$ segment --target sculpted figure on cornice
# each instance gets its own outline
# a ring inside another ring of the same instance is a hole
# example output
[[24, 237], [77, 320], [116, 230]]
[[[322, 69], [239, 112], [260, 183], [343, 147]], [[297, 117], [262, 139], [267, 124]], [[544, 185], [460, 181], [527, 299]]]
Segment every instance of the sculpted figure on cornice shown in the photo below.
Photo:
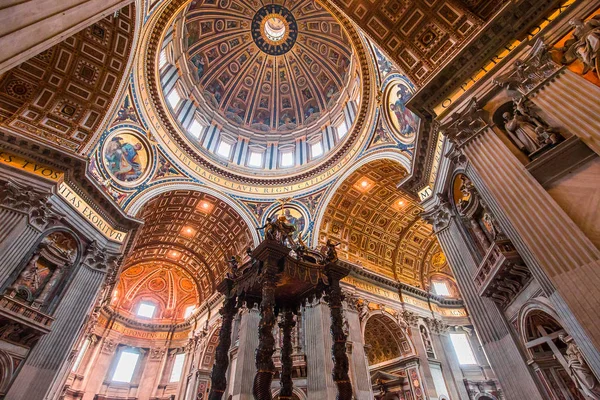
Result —
[[573, 340], [572, 336], [564, 334], [559, 336], [560, 340], [567, 345], [565, 356], [567, 363], [569, 374], [577, 386], [577, 387], [587, 398], [595, 400], [600, 400], [600, 384], [594, 375], [583, 356], [579, 347]]
[[584, 67], [582, 73], [583, 75], [590, 71], [595, 70], [600, 79], [600, 15], [596, 15], [587, 21], [577, 18], [573, 19], [568, 23], [574, 27], [573, 37], [565, 42], [564, 47], [560, 50], [564, 52], [561, 59], [561, 63], [568, 65], [576, 60], [580, 60]]
[[512, 142], [522, 151], [530, 157], [540, 150], [558, 143], [563, 139], [556, 129], [549, 126], [539, 115], [526, 97], [518, 97], [513, 100], [513, 112], [503, 112], [504, 128]]
[[527, 93], [549, 78], [559, 69], [558, 65], [554, 63], [550, 54], [548, 46], [544, 43], [542, 39], [538, 38], [531, 48], [527, 56], [514, 62], [510, 71], [494, 79], [494, 82], [500, 86], [510, 91], [517, 90], [523, 94]]

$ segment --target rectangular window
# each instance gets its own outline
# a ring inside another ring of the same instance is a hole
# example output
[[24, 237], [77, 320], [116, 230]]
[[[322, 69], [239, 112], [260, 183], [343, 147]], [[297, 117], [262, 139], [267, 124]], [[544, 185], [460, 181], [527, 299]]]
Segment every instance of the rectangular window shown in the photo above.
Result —
[[159, 63], [159, 68], [161, 69], [166, 65], [167, 61], [166, 49], [163, 49], [160, 54]]
[[262, 165], [262, 153], [254, 152], [250, 152], [249, 160], [248, 165], [252, 167], [261, 167]]
[[345, 121], [344, 121], [336, 128], [338, 137], [340, 139], [344, 137], [347, 133], [348, 132], [348, 128]]
[[139, 353], [131, 351], [122, 351], [119, 358], [117, 365], [113, 374], [112, 381], [119, 382], [130, 383], [139, 357]]
[[187, 318], [191, 316], [195, 309], [195, 306], [193, 305], [191, 305], [187, 307], [184, 312], [184, 318]]
[[289, 167], [294, 165], [294, 153], [290, 151], [286, 151], [288, 152], [281, 152], [281, 166], [284, 167]]
[[154, 314], [156, 307], [154, 304], [145, 302], [141, 302], [138, 307], [137, 314], [139, 316], [147, 318], [152, 318]]
[[468, 339], [467, 335], [463, 333], [456, 334], [450, 334], [450, 338], [452, 343], [459, 362], [462, 365], [472, 365], [477, 364], [471, 347]]
[[216, 153], [220, 156], [228, 159], [230, 155], [232, 146], [228, 143], [224, 141], [221, 141], [218, 146]]
[[447, 283], [441, 282], [434, 282], [436, 281], [432, 282], [434, 287], [435, 293], [441, 296], [448, 296], [451, 294], [450, 293], [446, 284]]
[[179, 104], [181, 100], [181, 98], [177, 90], [173, 89], [169, 94], [167, 97], [167, 99], [169, 103], [173, 110], [175, 110]]
[[170, 378], [169, 382], [178, 382], [180, 379], [182, 372], [184, 364], [185, 357], [185, 353], [180, 353], [175, 356], [175, 358]]
[[188, 129], [188, 131], [195, 139], [199, 139], [200, 136], [202, 132], [203, 127], [195, 118]]
[[321, 142], [318, 142], [311, 145], [311, 150], [312, 158], [316, 158], [320, 157], [323, 153], [323, 147]]

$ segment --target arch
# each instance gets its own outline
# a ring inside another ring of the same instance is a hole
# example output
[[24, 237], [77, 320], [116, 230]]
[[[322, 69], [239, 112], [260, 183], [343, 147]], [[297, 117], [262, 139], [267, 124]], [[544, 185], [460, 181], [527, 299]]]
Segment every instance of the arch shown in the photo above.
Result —
[[220, 321], [214, 327], [207, 337], [206, 345], [201, 358], [201, 362], [198, 368], [203, 370], [210, 371], [214, 363], [214, 357], [216, 352], [216, 348], [219, 342], [219, 336], [221, 325]]
[[385, 157], [381, 154], [375, 154], [361, 160], [356, 167], [346, 172], [332, 188], [326, 197], [318, 214], [312, 245], [324, 242], [327, 237], [342, 244], [337, 248], [340, 258], [353, 262], [384, 276], [405, 282], [419, 288], [424, 288], [423, 270], [430, 265], [423, 260], [436, 239], [429, 224], [421, 218], [422, 209], [412, 196], [397, 188], [397, 184], [407, 176], [406, 160], [398, 154], [395, 158]]
[[414, 348], [404, 329], [386, 312], [379, 310], [379, 312], [370, 313], [364, 324], [363, 331], [363, 338], [365, 345], [370, 345], [366, 349], [366, 353], [369, 365], [374, 365], [399, 359], [410, 354], [414, 354]]
[[345, 180], [361, 167], [373, 161], [386, 159], [397, 162], [404, 167], [407, 171], [411, 171], [412, 167], [411, 161], [404, 153], [388, 150], [370, 154], [358, 160], [349, 167], [343, 174], [339, 176], [337, 180], [327, 191], [317, 213], [314, 217], [315, 222], [314, 225], [313, 235], [311, 239], [311, 243], [318, 243], [318, 237], [326, 207], [330, 202], [334, 195]]
[[177, 182], [153, 186], [143, 191], [130, 201], [124, 210], [130, 215], [137, 215], [141, 208], [152, 199], [166, 192], [178, 190], [190, 190], [208, 194], [217, 198], [225, 202], [237, 212], [249, 228], [251, 233], [255, 247], [260, 243], [260, 238], [255, 228], [256, 226], [252, 216], [229, 196], [219, 191], [202, 184], [194, 182]]
[[5, 395], [8, 390], [10, 384], [12, 380], [14, 373], [14, 363], [12, 357], [6, 352], [0, 349], [0, 396]]
[[541, 297], [532, 299], [523, 305], [519, 311], [517, 320], [518, 322], [518, 327], [521, 340], [524, 344], [528, 342], [527, 333], [527, 327], [528, 319], [535, 313], [542, 313], [547, 315], [557, 322], [561, 326], [563, 325], [559, 316], [549, 302], [547, 298]]
[[[160, 306], [160, 318], [183, 321], [185, 306], [190, 303], [202, 303], [214, 293], [217, 285], [228, 270], [227, 260], [233, 257], [246, 258], [245, 250], [256, 242], [252, 237], [257, 231], [244, 222], [237, 210], [233, 208], [231, 199], [221, 196], [214, 196], [207, 191], [199, 191], [195, 186], [187, 189], [165, 190], [153, 197], [147, 196], [148, 200], [137, 210], [138, 218], [144, 220], [123, 263], [124, 267], [119, 288], [123, 291], [114, 302], [117, 308], [130, 315], [136, 302], [136, 296], [154, 296]], [[196, 296], [191, 292], [196, 289]], [[170, 189], [174, 186], [165, 186]]]

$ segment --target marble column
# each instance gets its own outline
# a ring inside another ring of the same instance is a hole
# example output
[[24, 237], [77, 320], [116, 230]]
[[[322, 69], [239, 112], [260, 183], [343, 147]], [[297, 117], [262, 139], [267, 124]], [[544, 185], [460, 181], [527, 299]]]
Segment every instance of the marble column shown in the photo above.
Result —
[[424, 392], [426, 393], [428, 397], [434, 398], [438, 397], [429, 364], [426, 348], [418, 326], [412, 326], [408, 328], [410, 331], [410, 337], [412, 338], [412, 342], [418, 355]]
[[479, 296], [473, 277], [478, 265], [473, 258], [459, 226], [446, 202], [438, 210], [438, 214], [432, 219], [438, 240], [446, 256], [460, 288], [463, 298], [478, 332], [485, 351], [500, 382], [506, 400], [543, 400], [544, 396], [526, 363], [519, 346], [511, 334], [510, 329], [507, 322], [495, 303], [491, 299]]
[[322, 300], [318, 300], [306, 306], [303, 313], [305, 332], [305, 352], [307, 360], [307, 394], [308, 400], [335, 400], [337, 393], [336, 387], [330, 372], [333, 370], [333, 362], [331, 356], [331, 352], [332, 340], [329, 332], [330, 320], [330, 314], [329, 307]]
[[345, 308], [345, 317], [348, 323], [348, 340], [351, 344], [352, 350], [350, 357], [352, 385], [354, 389], [354, 393], [357, 400], [371, 400], [373, 397], [372, 388], [370, 380], [370, 374], [366, 354], [364, 348], [364, 340], [362, 334], [360, 321], [358, 312], [350, 307]]
[[95, 22], [133, 2], [133, 0], [25, 0], [23, 1], [9, 1], [0, 6], [0, 46], [3, 50], [0, 56], [0, 73], [3, 73], [21, 63], [69, 37]]
[[37, 400], [43, 400], [52, 386], [62, 365], [66, 360], [75, 341], [79, 335], [85, 319], [91, 308], [101, 286], [104, 276], [104, 272], [90, 267], [85, 264], [79, 266], [68, 288], [60, 302], [53, 316], [55, 320], [50, 333], [42, 337], [33, 349], [14, 382], [6, 398]]
[[469, 161], [467, 172], [484, 200], [540, 285], [552, 302], [567, 331], [571, 334], [586, 356], [591, 368], [600, 376], [600, 326], [597, 322], [600, 317], [600, 251], [567, 215], [500, 140], [488, 126], [482, 130], [461, 149]]
[[258, 344], [258, 329], [260, 317], [257, 305], [244, 311], [241, 317], [239, 332], [239, 343], [237, 351], [237, 359], [235, 365], [232, 393], [232, 400], [253, 400], [252, 388], [253, 384], [253, 380], [256, 373], [255, 354]]
[[600, 96], [600, 88], [584, 78], [567, 69], [563, 69], [540, 87], [528, 95], [529, 99], [569, 132], [577, 136], [595, 152], [600, 155], [600, 104], [597, 100]]
[[158, 347], [156, 348], [151, 348], [145, 363], [143, 372], [140, 381], [136, 397], [139, 399], [148, 399], [154, 397], [155, 395], [161, 378], [165, 363], [165, 359], [169, 356], [166, 348]]
[[447, 332], [441, 334], [432, 336], [434, 349], [436, 353], [437, 358], [441, 361], [443, 374], [452, 399], [468, 399], [469, 396], [464, 383], [464, 377], [449, 336]]

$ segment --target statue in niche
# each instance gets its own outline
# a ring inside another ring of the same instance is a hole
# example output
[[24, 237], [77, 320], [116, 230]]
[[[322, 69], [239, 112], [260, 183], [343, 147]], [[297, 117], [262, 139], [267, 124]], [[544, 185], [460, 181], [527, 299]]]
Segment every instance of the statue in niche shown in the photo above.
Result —
[[461, 213], [465, 211], [470, 202], [472, 193], [474, 187], [470, 179], [464, 175], [460, 175], [461, 183], [459, 189], [462, 195], [457, 204], [457, 208]]
[[496, 230], [494, 218], [492, 217], [490, 213], [486, 212], [485, 212], [481, 220], [482, 224], [486, 231], [489, 237], [492, 241], [496, 239], [497, 235], [497, 230]]
[[551, 128], [541, 119], [537, 115], [531, 107], [527, 103], [525, 97], [520, 97], [513, 100], [513, 113], [507, 112], [503, 113], [504, 127], [510, 138], [517, 147], [528, 155], [535, 153], [545, 147], [557, 144], [562, 138], [555, 130]]
[[576, 60], [580, 60], [583, 65], [583, 74], [587, 73], [591, 70], [595, 70], [600, 79], [600, 15], [596, 15], [586, 22], [576, 17], [568, 23], [574, 27], [573, 38], [566, 41], [564, 47], [560, 50], [564, 52], [561, 62], [566, 65], [570, 64]]
[[573, 338], [569, 335], [560, 335], [559, 339], [567, 345], [565, 354], [565, 358], [568, 364], [568, 372], [575, 383], [580, 392], [584, 394], [587, 398], [595, 400], [600, 400], [600, 384], [594, 375], [584, 358], [578, 346], [574, 343]]
[[435, 358], [435, 354], [433, 348], [432, 342], [428, 332], [425, 326], [421, 325], [420, 327], [420, 331], [427, 355], [430, 358]]
[[18, 298], [28, 303], [35, 308], [40, 308], [48, 304], [56, 292], [57, 288], [67, 273], [72, 267], [77, 255], [77, 246], [75, 241], [70, 235], [63, 232], [54, 232], [46, 236], [35, 251], [25, 267], [9, 288], [11, 296]]

